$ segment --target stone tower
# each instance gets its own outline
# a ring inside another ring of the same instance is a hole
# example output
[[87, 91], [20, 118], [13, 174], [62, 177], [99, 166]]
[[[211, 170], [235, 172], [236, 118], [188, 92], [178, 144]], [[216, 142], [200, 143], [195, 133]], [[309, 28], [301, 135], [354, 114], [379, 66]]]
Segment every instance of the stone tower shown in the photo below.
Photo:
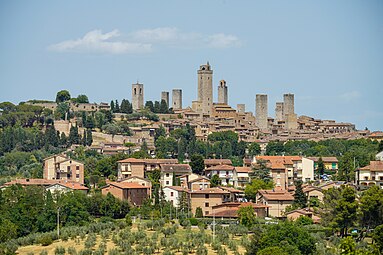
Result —
[[161, 99], [160, 103], [163, 99], [165, 101], [169, 109], [169, 92], [165, 91], [162, 91], [161, 94]]
[[227, 105], [228, 103], [228, 89], [226, 85], [226, 81], [225, 80], [221, 80], [219, 85], [218, 88], [218, 103], [225, 104]]
[[267, 129], [268, 125], [268, 112], [267, 99], [267, 95], [265, 94], [257, 94], [256, 97], [256, 122], [257, 126], [261, 129]]
[[201, 110], [203, 114], [209, 114], [209, 116], [212, 112], [213, 102], [213, 95], [212, 78], [213, 72], [210, 66], [208, 61], [206, 65], [201, 65], [200, 68], [197, 73], [198, 73], [198, 99], [201, 103]]
[[172, 106], [170, 106], [174, 109], [172, 110], [182, 109], [182, 90], [180, 89], [173, 89], [172, 92]]
[[240, 113], [245, 113], [245, 104], [237, 104], [237, 112]]
[[293, 129], [297, 129], [298, 124], [297, 123], [297, 116], [294, 111], [294, 94], [284, 94], [283, 112], [283, 116], [285, 121], [285, 128], [290, 130]]
[[132, 106], [133, 110], [136, 110], [143, 109], [144, 105], [144, 85], [137, 82], [136, 84], [132, 84]]
[[284, 117], [289, 114], [294, 114], [294, 94], [284, 94], [283, 110], [284, 116]]
[[284, 103], [282, 102], [276, 102], [275, 113], [275, 121], [276, 125], [279, 121], [283, 121], [284, 119], [284, 115], [283, 111], [284, 107]]

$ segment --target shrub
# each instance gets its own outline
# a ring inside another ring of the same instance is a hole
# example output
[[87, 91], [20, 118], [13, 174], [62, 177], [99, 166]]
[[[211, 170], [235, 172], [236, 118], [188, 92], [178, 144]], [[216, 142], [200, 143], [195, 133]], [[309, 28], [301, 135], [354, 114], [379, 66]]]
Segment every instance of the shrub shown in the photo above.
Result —
[[50, 235], [46, 234], [44, 235], [42, 235], [39, 240], [39, 243], [43, 246], [47, 246], [53, 243], [53, 241]]
[[194, 218], [190, 218], [189, 220], [191, 225], [193, 226], [197, 226], [199, 222], [198, 219]]
[[65, 248], [61, 246], [57, 247], [56, 247], [54, 252], [55, 254], [56, 255], [65, 255]]

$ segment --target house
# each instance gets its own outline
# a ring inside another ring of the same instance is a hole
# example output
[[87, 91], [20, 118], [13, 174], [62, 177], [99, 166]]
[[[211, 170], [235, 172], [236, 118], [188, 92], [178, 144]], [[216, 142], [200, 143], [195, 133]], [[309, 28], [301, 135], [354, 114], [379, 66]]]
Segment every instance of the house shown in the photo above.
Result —
[[180, 181], [180, 186], [185, 187], [183, 188], [187, 188], [191, 189], [188, 186], [188, 182], [199, 178], [203, 176], [200, 176], [200, 175], [193, 173], [189, 174], [186, 174], [182, 175], [179, 177]]
[[270, 169], [270, 174], [273, 178], [274, 183], [275, 183], [277, 188], [287, 189], [287, 185], [291, 185], [297, 180], [302, 180], [303, 182], [314, 181], [314, 175], [313, 162], [311, 159], [299, 156], [255, 156], [252, 164], [258, 164], [263, 161], [266, 162], [266, 167]]
[[[322, 160], [324, 164], [325, 170], [328, 170], [335, 173], [338, 171], [338, 159], [335, 157], [322, 157]], [[319, 157], [308, 157], [308, 159], [310, 159], [314, 161], [314, 170], [317, 170], [318, 166]]]
[[321, 219], [319, 215], [318, 215], [310, 208], [305, 208], [303, 209], [299, 209], [295, 210], [285, 213], [285, 215], [289, 220], [294, 221], [298, 219], [299, 217], [304, 216], [311, 218], [315, 224], [319, 224]]
[[209, 167], [204, 170], [206, 176], [210, 178], [211, 178], [215, 175], [218, 175], [219, 179], [220, 178], [222, 186], [223, 185], [234, 185], [234, 181], [233, 177], [234, 175], [234, 171], [235, 167], [228, 165], [223, 164], [221, 165], [217, 165]]
[[129, 201], [132, 205], [136, 206], [140, 206], [143, 204], [144, 200], [150, 197], [149, 188], [149, 187], [141, 185], [137, 183], [121, 182], [109, 182], [106, 186], [101, 189], [103, 195], [108, 195], [106, 194], [110, 193], [117, 198], [121, 200], [125, 200]]
[[178, 208], [180, 204], [181, 196], [182, 198], [182, 193], [185, 193], [186, 196], [185, 197], [187, 200], [187, 195], [188, 190], [182, 187], [178, 186], [167, 186], [163, 188], [163, 189], [165, 200], [171, 202], [174, 207]]
[[370, 164], [364, 167], [355, 170], [355, 184], [361, 188], [370, 186], [377, 185], [383, 188], [383, 161], [370, 161]]
[[204, 161], [205, 169], [211, 167], [219, 165], [232, 165], [232, 161], [229, 159], [205, 159]]
[[161, 178], [160, 180], [162, 187], [171, 186], [172, 186], [176, 185], [177, 184], [172, 182], [177, 182], [177, 178], [186, 174], [191, 174], [192, 172], [191, 168], [189, 164], [163, 164], [165, 165], [161, 165]]
[[209, 189], [211, 185], [210, 183], [210, 179], [206, 178], [208, 177], [201, 176], [200, 177], [192, 180], [187, 183], [187, 188], [192, 191], [202, 190], [205, 189]]
[[232, 202], [243, 202], [244, 198], [244, 192], [243, 190], [239, 190], [232, 187], [228, 187], [220, 186], [219, 188], [230, 193], [229, 197], [229, 201]]
[[117, 177], [119, 180], [127, 178], [132, 176], [136, 176], [142, 178], [144, 178], [145, 174], [144, 170], [145, 168], [145, 161], [142, 159], [129, 158], [123, 160], [117, 161], [118, 165], [118, 172]]
[[267, 214], [267, 216], [276, 217], [282, 217], [287, 206], [291, 206], [294, 200], [294, 197], [290, 193], [285, 190], [259, 190], [256, 196], [256, 203], [257, 203], [269, 206]]
[[268, 206], [266, 205], [253, 203], [251, 202], [229, 202], [218, 205], [212, 207], [212, 213], [205, 216], [207, 217], [228, 218], [238, 218], [238, 212], [241, 207], [245, 207], [250, 206], [254, 209], [255, 216], [261, 218], [265, 218], [267, 215], [267, 210]]
[[152, 192], [151, 193], [152, 187], [152, 183], [149, 179], [143, 178], [136, 176], [130, 176], [130, 177], [123, 179], [119, 182], [126, 183], [136, 183], [138, 184], [149, 188], [149, 196], [151, 196]]
[[50, 191], [53, 193], [57, 191], [62, 191], [66, 192], [71, 191], [77, 191], [75, 190], [81, 191], [85, 193], [87, 193], [89, 189], [81, 183], [61, 180], [57, 180], [35, 179], [30, 179], [26, 178], [28, 179], [18, 179], [8, 182], [3, 185], [3, 187], [8, 187], [12, 185], [18, 184], [24, 187], [29, 186], [41, 186]]
[[72, 191], [80, 191], [86, 194], [87, 193], [89, 189], [85, 186], [79, 183], [75, 182], [63, 182], [59, 183], [56, 183], [49, 186], [45, 188], [48, 192], [48, 190], [53, 194], [57, 192], [62, 193], [64, 193]]
[[146, 176], [146, 172], [148, 171], [152, 171], [156, 169], [161, 171], [161, 165], [172, 164], [177, 164], [179, 160], [175, 159], [141, 159], [129, 158], [123, 160], [117, 161], [118, 165], [118, 179], [123, 179], [132, 176], [137, 176], [143, 178], [147, 177]]
[[250, 173], [252, 173], [252, 171], [251, 167], [235, 167], [233, 174], [234, 183], [234, 187], [239, 187], [243, 188], [247, 185], [246, 184], [250, 183], [251, 179], [250, 178]]
[[84, 164], [78, 161], [74, 160], [70, 158], [65, 155], [55, 155], [44, 159], [43, 167], [44, 169], [43, 174], [43, 178], [49, 180], [65, 180], [74, 182], [78, 182], [84, 185]]
[[206, 188], [208, 189], [189, 191], [188, 193], [189, 201], [191, 208], [192, 213], [195, 214], [197, 206], [201, 208], [203, 213], [203, 216], [206, 216], [212, 213], [212, 207], [223, 203], [229, 201], [230, 193], [219, 188]]
[[303, 188], [304, 195], [305, 194], [307, 197], [309, 201], [312, 198], [316, 198], [321, 202], [323, 202], [323, 199], [324, 195], [321, 189], [317, 187], [311, 186], [307, 186]]

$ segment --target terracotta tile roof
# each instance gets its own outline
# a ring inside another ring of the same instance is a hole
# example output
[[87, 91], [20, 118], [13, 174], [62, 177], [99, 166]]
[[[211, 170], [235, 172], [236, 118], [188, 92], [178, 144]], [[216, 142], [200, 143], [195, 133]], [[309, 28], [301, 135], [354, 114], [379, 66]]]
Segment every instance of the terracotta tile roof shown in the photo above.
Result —
[[75, 190], [90, 190], [87, 187], [79, 183], [73, 182], [64, 182], [60, 183], [56, 183], [52, 185], [49, 186], [53, 186], [57, 184], [57, 185], [61, 185], [70, 189]]
[[178, 162], [178, 160], [176, 159], [144, 159], [145, 163], [148, 164], [177, 164]]
[[205, 159], [204, 162], [205, 165], [221, 165], [219, 164], [224, 165], [222, 164], [228, 165], [232, 165], [232, 161], [229, 159]]
[[303, 158], [300, 156], [257, 156], [256, 159], [258, 159], [270, 161], [277, 160], [281, 161], [284, 160], [289, 162], [294, 161], [299, 161]]
[[202, 177], [199, 177], [195, 179], [188, 181], [188, 183], [192, 183], [197, 182], [203, 180], [209, 181], [210, 183], [210, 179], [204, 176], [200, 176]]
[[126, 159], [123, 160], [117, 161], [119, 163], [140, 163], [144, 164], [146, 162], [142, 159], [130, 158]]
[[200, 194], [230, 194], [230, 192], [222, 190], [223, 189], [217, 188], [207, 188], [207, 189], [191, 191], [188, 192], [191, 194], [197, 193]]
[[141, 185], [137, 183], [120, 182], [110, 182], [107, 184], [115, 186], [121, 189], [148, 189], [148, 187], [146, 186]]
[[252, 206], [255, 209], [264, 209], [270, 207], [270, 206], [248, 202], [244, 203], [236, 202], [227, 202], [229, 203], [224, 203], [219, 205], [213, 206], [213, 213], [205, 216], [210, 217], [216, 216], [214, 217], [233, 218], [237, 218], [238, 216], [238, 210], [242, 207]]
[[232, 170], [230, 171], [234, 170], [234, 167], [230, 165], [223, 164], [221, 165], [215, 165], [210, 167], [204, 170], [206, 171], [219, 170], [228, 171]]
[[252, 171], [251, 167], [235, 167], [236, 172], [239, 173], [248, 173], [252, 172]]
[[163, 189], [167, 188], [175, 190], [181, 192], [186, 192], [189, 190], [183, 187], [177, 186], [167, 186], [163, 188]]
[[[327, 162], [336, 163], [338, 162], [338, 159], [335, 157], [322, 157], [323, 162]], [[314, 161], [314, 162], [318, 162], [319, 158], [320, 157], [308, 157], [308, 159], [310, 159]]]
[[379, 172], [383, 171], [383, 161], [370, 161], [370, 164], [364, 167], [360, 168], [360, 170], [367, 170], [375, 172]]
[[229, 191], [231, 193], [244, 193], [244, 192], [243, 190], [239, 190], [231, 187], [226, 187], [220, 186], [219, 188], [223, 190]]
[[272, 201], [293, 201], [294, 199], [294, 198], [291, 194], [286, 191], [282, 190], [278, 191], [274, 190], [259, 190], [258, 192], [266, 199]]
[[161, 170], [162, 172], [166, 172], [173, 173], [171, 172], [182, 173], [191, 173], [191, 168], [189, 164], [161, 164]]

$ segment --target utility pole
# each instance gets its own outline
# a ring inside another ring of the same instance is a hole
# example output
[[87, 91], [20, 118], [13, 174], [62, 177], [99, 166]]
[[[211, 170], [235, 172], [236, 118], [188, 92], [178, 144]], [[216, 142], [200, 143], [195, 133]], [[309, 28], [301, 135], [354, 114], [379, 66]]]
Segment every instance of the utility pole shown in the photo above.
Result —
[[57, 212], [57, 236], [59, 239], [60, 231], [59, 227], [60, 229], [60, 222], [59, 217], [60, 213], [59, 215], [60, 207], [58, 207]]

